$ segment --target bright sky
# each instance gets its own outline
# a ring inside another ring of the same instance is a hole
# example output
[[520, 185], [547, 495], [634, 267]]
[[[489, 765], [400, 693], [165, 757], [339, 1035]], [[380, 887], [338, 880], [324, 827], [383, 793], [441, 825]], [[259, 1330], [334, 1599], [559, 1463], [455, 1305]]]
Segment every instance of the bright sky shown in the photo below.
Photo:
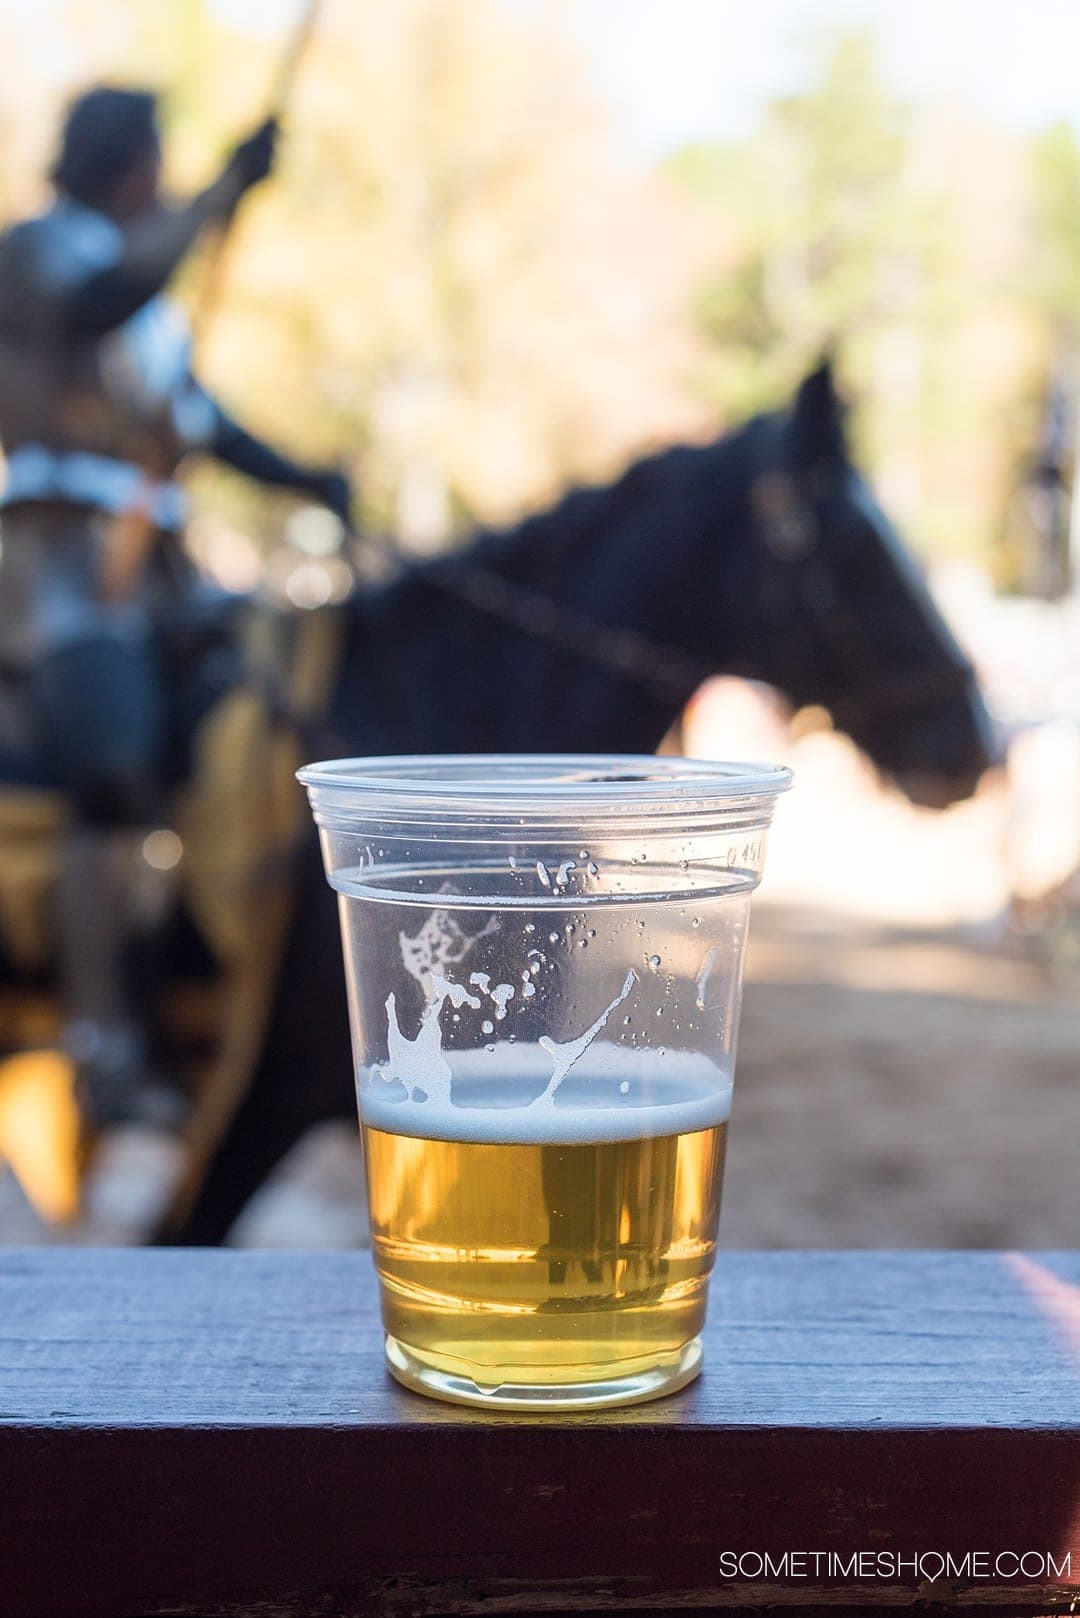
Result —
[[[1029, 129], [1063, 117], [1080, 126], [1080, 0], [562, 0], [562, 13], [583, 44], [599, 84], [620, 113], [628, 137], [639, 150], [651, 154], [712, 135], [737, 133], [750, 124], [762, 102], [803, 82], [815, 40], [851, 27], [871, 27], [880, 39], [889, 74], [898, 90], [916, 99], [945, 93], [957, 96], [1006, 124]], [[299, 0], [213, 0], [238, 20], [274, 21], [284, 28], [298, 13]], [[526, 11], [546, 0], [503, 0]]]
[[[1080, 127], [1080, 0], [561, 0], [564, 19], [580, 40], [599, 86], [618, 112], [629, 142], [648, 156], [696, 139], [736, 133], [750, 125], [762, 101], [804, 83], [815, 40], [851, 26], [871, 27], [879, 38], [894, 87], [915, 99], [945, 93], [963, 99], [1002, 123], [1029, 129], [1064, 117]], [[302, 0], [210, 0], [237, 23], [284, 33], [300, 13]], [[0, 10], [30, 17], [50, 0], [0, 0]], [[504, 4], [526, 10], [553, 0], [503, 0]], [[179, 0], [139, 0], [140, 5], [174, 6]], [[99, 0], [104, 18], [120, 0]]]
[[980, 108], [999, 121], [1028, 129], [1064, 117], [1080, 126], [1080, 4], [1075, 0], [573, 0], [569, 7], [604, 89], [621, 110], [636, 144], [648, 151], [665, 150], [691, 139], [737, 132], [749, 124], [761, 102], [798, 84], [805, 76], [807, 57], [815, 39], [852, 26], [871, 27], [879, 38], [888, 72], [895, 87], [916, 99], [948, 92]]

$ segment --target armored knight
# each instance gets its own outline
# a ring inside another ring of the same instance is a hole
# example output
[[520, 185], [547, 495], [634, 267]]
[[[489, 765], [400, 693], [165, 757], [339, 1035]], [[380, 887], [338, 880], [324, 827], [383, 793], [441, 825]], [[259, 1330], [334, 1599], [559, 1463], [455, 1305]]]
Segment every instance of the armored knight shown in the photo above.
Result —
[[0, 506], [0, 679], [26, 721], [28, 779], [66, 792], [73, 809], [59, 879], [58, 934], [68, 1045], [78, 1065], [87, 1109], [99, 1123], [129, 1113], [148, 1059], [128, 965], [136, 855], [175, 775], [176, 704], [192, 671], [190, 658], [181, 675], [170, 657], [177, 629], [219, 609], [183, 549], [184, 498], [174, 476], [185, 455], [202, 451], [260, 482], [304, 493], [348, 519], [350, 486], [338, 472], [300, 466], [247, 433], [192, 375], [187, 325], [164, 289], [206, 228], [227, 220], [247, 191], [271, 173], [277, 128], [269, 122], [238, 146], [216, 180], [183, 206], [166, 206], [159, 193], [160, 145], [153, 95], [100, 87], [77, 99], [66, 118], [54, 171], [55, 201], [43, 215], [14, 225], [0, 239], [0, 435], [6, 460], [6, 484]]

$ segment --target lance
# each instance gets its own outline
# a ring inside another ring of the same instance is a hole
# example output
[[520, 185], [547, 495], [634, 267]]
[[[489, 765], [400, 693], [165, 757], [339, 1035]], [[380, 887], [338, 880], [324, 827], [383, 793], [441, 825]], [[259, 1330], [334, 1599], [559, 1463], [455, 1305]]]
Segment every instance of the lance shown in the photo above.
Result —
[[[204, 283], [192, 320], [193, 347], [197, 350], [204, 345], [222, 303], [230, 249], [235, 240], [234, 228], [237, 210], [233, 210], [222, 223], [216, 234], [212, 245]], [[268, 102], [266, 118], [276, 122], [283, 120], [305, 55], [314, 33], [321, 0], [306, 0], [289, 41], [279, 61]]]
[[[154, 545], [155, 529], [152, 509], [155, 484], [161, 474], [159, 469], [146, 465], [142, 497], [111, 522], [106, 540], [100, 591], [106, 600], [117, 601], [128, 599], [136, 590]], [[231, 244], [235, 241], [235, 222], [239, 209], [231, 210], [212, 239], [203, 287], [192, 317], [192, 351], [202, 349], [222, 303]], [[266, 120], [283, 120], [305, 54], [313, 36], [322, 0], [306, 0], [277, 66], [267, 106]]]

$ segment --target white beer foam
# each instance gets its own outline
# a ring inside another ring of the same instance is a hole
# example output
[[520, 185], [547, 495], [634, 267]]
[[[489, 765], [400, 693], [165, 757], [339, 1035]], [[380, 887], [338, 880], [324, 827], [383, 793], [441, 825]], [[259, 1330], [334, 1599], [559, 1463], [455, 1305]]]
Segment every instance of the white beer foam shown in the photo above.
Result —
[[691, 1132], [721, 1125], [729, 1119], [732, 1093], [731, 1073], [699, 1053], [634, 1049], [596, 1039], [551, 1093], [552, 1054], [538, 1044], [498, 1044], [493, 1050], [443, 1051], [439, 1054], [450, 1070], [450, 1083], [431, 1095], [423, 1087], [423, 1062], [415, 1073], [391, 1072], [380, 1066], [361, 1069], [357, 1081], [362, 1124], [388, 1132], [436, 1140], [510, 1144], [565, 1144], [618, 1141]]

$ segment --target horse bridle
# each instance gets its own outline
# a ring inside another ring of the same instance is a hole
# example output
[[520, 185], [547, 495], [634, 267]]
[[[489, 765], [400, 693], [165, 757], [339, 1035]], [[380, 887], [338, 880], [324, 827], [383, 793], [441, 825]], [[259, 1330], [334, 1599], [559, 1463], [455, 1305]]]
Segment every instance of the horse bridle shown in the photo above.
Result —
[[556, 645], [600, 669], [646, 691], [662, 703], [683, 699], [716, 671], [708, 665], [689, 658], [678, 648], [642, 635], [638, 632], [596, 620], [542, 592], [509, 580], [495, 570], [472, 562], [444, 559], [425, 573], [430, 584], [533, 639]]
[[878, 667], [870, 634], [858, 616], [845, 607], [820, 548], [820, 521], [812, 503], [803, 498], [794, 477], [785, 472], [770, 471], [759, 475], [750, 486], [750, 503], [770, 555], [784, 566], [781, 571], [801, 609], [813, 616], [817, 633], [840, 667], [861, 671], [849, 694], [840, 694], [829, 700], [829, 710], [839, 729], [850, 731], [852, 717], [864, 717], [868, 711], [880, 717], [910, 718], [968, 690], [975, 682], [975, 670], [965, 658], [932, 672], [909, 671], [891, 677], [870, 673]]

